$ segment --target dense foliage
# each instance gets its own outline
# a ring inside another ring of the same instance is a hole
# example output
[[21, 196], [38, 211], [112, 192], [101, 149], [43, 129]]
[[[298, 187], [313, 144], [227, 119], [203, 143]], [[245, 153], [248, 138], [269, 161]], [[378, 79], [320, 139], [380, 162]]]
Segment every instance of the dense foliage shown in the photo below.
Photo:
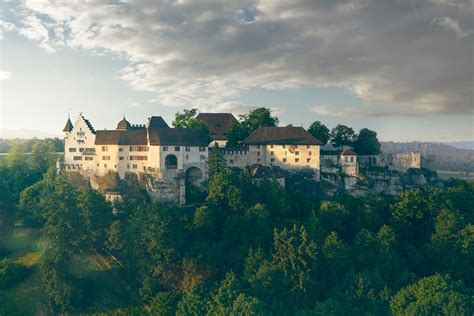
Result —
[[[41, 228], [42, 255], [38, 268], [44, 301], [42, 314], [79, 313], [109, 313], [113, 315], [159, 314], [164, 315], [467, 315], [473, 314], [474, 266], [474, 184], [453, 180], [445, 183], [444, 189], [410, 190], [397, 197], [373, 196], [362, 198], [340, 195], [328, 199], [319, 194], [317, 186], [310, 188], [306, 179], [297, 176], [288, 180], [286, 189], [271, 181], [254, 182], [248, 170], [239, 171], [226, 168], [219, 150], [213, 150], [209, 162], [209, 188], [204, 203], [192, 209], [178, 207], [174, 205], [129, 199], [109, 204], [100, 193], [87, 188], [78, 189], [66, 178], [48, 169], [53, 163], [16, 152], [0, 165], [0, 210], [3, 240], [8, 238], [14, 224]], [[98, 258], [114, 261], [124, 283], [117, 283], [116, 287], [125, 287], [138, 299], [133, 303], [117, 300], [97, 307], [90, 305], [92, 292], [105, 281], [99, 274], [85, 275], [80, 268]], [[0, 252], [0, 277], [4, 287], [15, 287], [28, 277], [17, 263], [1, 257], [9, 254]], [[1, 299], [4, 289], [0, 289], [0, 315], [6, 301]]]
[[240, 146], [242, 141], [246, 139], [249, 135], [257, 129], [261, 127], [274, 127], [278, 125], [279, 121], [277, 117], [272, 116], [270, 108], [261, 107], [253, 110], [248, 113], [239, 116], [239, 121], [232, 124], [228, 137], [227, 147], [235, 148]]
[[308, 131], [311, 135], [322, 142], [322, 145], [326, 145], [329, 141], [330, 133], [329, 129], [323, 124], [319, 121], [315, 121], [309, 126]]
[[360, 155], [376, 155], [380, 154], [381, 150], [380, 151], [381, 145], [378, 140], [376, 132], [365, 128], [361, 129], [354, 142], [353, 146], [356, 153]]

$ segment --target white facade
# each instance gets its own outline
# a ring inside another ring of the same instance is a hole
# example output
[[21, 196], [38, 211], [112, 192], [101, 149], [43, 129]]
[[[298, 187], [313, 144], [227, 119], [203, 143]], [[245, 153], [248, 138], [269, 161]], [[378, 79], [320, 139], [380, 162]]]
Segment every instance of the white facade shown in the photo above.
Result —
[[319, 179], [320, 163], [320, 145], [272, 144], [266, 144], [264, 145], [249, 145], [247, 149], [224, 149], [223, 152], [228, 166], [242, 168], [256, 164], [260, 164], [263, 166], [278, 166], [285, 170], [296, 170], [306, 168], [314, 170]]
[[98, 161], [96, 153], [95, 138], [95, 131], [90, 126], [85, 118], [81, 114], [72, 130], [68, 131], [63, 131], [64, 135], [64, 148], [65, 152], [64, 159], [64, 168], [67, 170], [95, 170], [97, 169], [96, 165]]
[[64, 131], [64, 142], [65, 146], [64, 159], [62, 167], [63, 171], [89, 171], [94, 174], [99, 176], [112, 172], [116, 172], [123, 179], [128, 171], [129, 172], [138, 174], [149, 173], [162, 176], [171, 175], [176, 175], [181, 172], [186, 172], [188, 168], [194, 167], [200, 169], [204, 177], [207, 173], [208, 146], [157, 145], [151, 145], [147, 136], [147, 143], [138, 145], [118, 144], [95, 144], [96, 140], [96, 134], [86, 119], [81, 114], [74, 126], [70, 131]]

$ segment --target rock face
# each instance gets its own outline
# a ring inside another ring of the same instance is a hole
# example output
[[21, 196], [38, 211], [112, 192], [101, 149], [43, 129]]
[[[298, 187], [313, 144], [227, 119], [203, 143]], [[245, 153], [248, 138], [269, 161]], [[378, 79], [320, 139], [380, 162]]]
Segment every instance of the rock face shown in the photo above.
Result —
[[145, 175], [146, 185], [146, 190], [152, 201], [163, 201], [174, 202], [179, 201], [180, 205], [185, 203], [185, 188], [184, 175], [174, 170], [171, 171], [177, 174], [165, 176], [158, 172], [154, 174], [152, 173], [148, 173]]
[[194, 169], [189, 169], [187, 174], [179, 170], [161, 170], [149, 168], [145, 174], [145, 172], [137, 174], [130, 172], [126, 173], [122, 180], [117, 172], [110, 172], [104, 175], [99, 175], [93, 172], [80, 170], [65, 173], [74, 184], [79, 187], [90, 187], [106, 195], [111, 192], [120, 196], [143, 197], [152, 201], [164, 201], [173, 203], [186, 204], [186, 185], [191, 184], [199, 190], [203, 191], [207, 190], [205, 178], [197, 177]]
[[408, 169], [406, 173], [398, 171], [381, 168], [375, 168], [358, 176], [351, 176], [340, 172], [336, 173], [329, 172], [321, 173], [321, 178], [326, 194], [333, 195], [338, 192], [346, 192], [355, 196], [362, 196], [370, 194], [398, 195], [406, 189], [412, 188], [429, 187], [438, 187], [442, 185], [435, 172], [425, 169]]

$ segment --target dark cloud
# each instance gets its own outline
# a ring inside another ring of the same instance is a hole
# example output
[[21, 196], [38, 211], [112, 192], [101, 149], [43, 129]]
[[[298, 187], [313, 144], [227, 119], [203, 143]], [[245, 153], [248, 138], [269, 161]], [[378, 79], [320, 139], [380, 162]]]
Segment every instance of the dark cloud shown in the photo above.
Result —
[[[52, 50], [63, 45], [113, 53], [127, 58], [131, 63], [120, 74], [134, 88], [156, 92], [161, 102], [167, 105], [195, 104], [205, 106], [227, 102], [242, 91], [255, 87], [277, 89], [305, 86], [338, 86], [350, 90], [366, 102], [366, 108], [355, 111], [362, 116], [472, 114], [473, 100], [473, 23], [471, 1], [445, 0], [406, 1], [382, 0], [338, 1], [313, 0], [287, 1], [236, 1], [228, 2], [179, 0], [175, 1], [117, 1], [104, 5], [102, 1], [49, 1], [30, 1], [13, 8], [16, 16], [16, 28], [19, 33], [39, 41], [43, 47]], [[50, 32], [37, 34], [38, 22]], [[382, 110], [377, 104], [385, 104]], [[331, 111], [326, 106], [324, 112]]]

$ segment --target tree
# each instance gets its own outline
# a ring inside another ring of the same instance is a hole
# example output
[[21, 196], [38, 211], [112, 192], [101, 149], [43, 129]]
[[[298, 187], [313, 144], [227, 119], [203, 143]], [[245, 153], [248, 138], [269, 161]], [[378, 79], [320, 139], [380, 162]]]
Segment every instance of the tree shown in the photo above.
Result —
[[234, 123], [232, 125], [228, 136], [228, 140], [227, 147], [238, 147], [242, 141], [246, 139], [249, 135], [257, 129], [261, 127], [274, 127], [278, 125], [279, 121], [277, 117], [272, 116], [269, 108], [262, 107], [251, 110], [248, 114], [240, 115], [240, 122]]
[[324, 265], [323, 265], [325, 273], [322, 274], [327, 278], [327, 283], [330, 284], [337, 281], [341, 279], [347, 269], [350, 265], [350, 249], [347, 244], [342, 241], [336, 232], [332, 231], [325, 239], [322, 248], [322, 253], [324, 260]]
[[266, 311], [265, 308], [259, 300], [244, 293], [242, 286], [234, 273], [228, 272], [221, 283], [214, 296], [209, 300], [208, 305], [207, 315], [265, 315]]
[[376, 155], [380, 154], [381, 145], [377, 138], [377, 132], [365, 128], [361, 129], [354, 142], [354, 151], [359, 155]]
[[172, 123], [172, 125], [176, 128], [196, 128], [202, 130], [205, 134], [209, 136], [209, 142], [210, 140], [210, 134], [208, 126], [203, 122], [199, 120], [196, 120], [197, 109], [192, 108], [194, 109], [184, 109], [182, 113], [178, 111], [175, 115], [175, 119]]
[[474, 311], [474, 306], [472, 298], [468, 291], [461, 282], [453, 281], [449, 275], [443, 275], [438, 274], [421, 279], [417, 282], [402, 289], [393, 297], [390, 303], [390, 307], [393, 315], [472, 315]]
[[420, 247], [430, 237], [433, 229], [434, 219], [440, 210], [445, 209], [451, 209], [451, 204], [442, 191], [435, 189], [424, 191], [417, 189], [403, 192], [395, 203], [391, 207], [391, 218], [392, 226], [400, 239], [405, 242], [409, 241], [413, 246]]
[[345, 146], [349, 146], [352, 145], [355, 139], [355, 133], [353, 129], [344, 125], [339, 125], [336, 126], [336, 127], [331, 130], [330, 135], [330, 141], [333, 146], [338, 147], [342, 149], [344, 145]]
[[32, 145], [31, 158], [32, 168], [38, 172], [42, 174], [48, 170], [48, 168], [54, 167], [54, 164], [58, 157], [56, 153], [56, 147], [53, 141], [50, 139], [40, 142], [36, 143]]
[[176, 314], [177, 306], [179, 299], [179, 295], [173, 292], [160, 292], [150, 301], [150, 307], [152, 314], [156, 315], [167, 316], [173, 316]]
[[207, 310], [207, 301], [209, 297], [209, 289], [203, 286], [198, 286], [187, 291], [183, 294], [182, 298], [178, 304], [176, 315], [179, 316], [189, 316], [187, 315], [198, 316], [205, 315]]
[[85, 189], [80, 192], [78, 199], [78, 210], [82, 218], [83, 224], [83, 228], [87, 237], [86, 241], [88, 250], [102, 250], [107, 239], [108, 230], [111, 225], [113, 217], [112, 208], [109, 202], [106, 201], [103, 195], [96, 191], [91, 189]]
[[284, 228], [280, 231], [275, 229], [274, 236], [274, 242], [273, 263], [284, 275], [291, 285], [293, 291], [304, 293], [308, 292], [310, 284], [314, 281], [314, 276], [316, 265], [316, 260], [317, 250], [315, 242], [310, 239], [303, 225], [298, 229], [295, 224], [291, 229]]
[[323, 124], [319, 121], [316, 121], [312, 123], [308, 129], [308, 131], [312, 136], [321, 141], [323, 145], [326, 145], [329, 139], [330, 133], [329, 129]]
[[261, 107], [251, 111], [247, 116], [243, 116], [244, 120], [243, 119], [244, 125], [248, 126], [252, 132], [261, 127], [274, 127], [278, 125], [279, 121], [277, 117], [272, 117], [270, 108]]

